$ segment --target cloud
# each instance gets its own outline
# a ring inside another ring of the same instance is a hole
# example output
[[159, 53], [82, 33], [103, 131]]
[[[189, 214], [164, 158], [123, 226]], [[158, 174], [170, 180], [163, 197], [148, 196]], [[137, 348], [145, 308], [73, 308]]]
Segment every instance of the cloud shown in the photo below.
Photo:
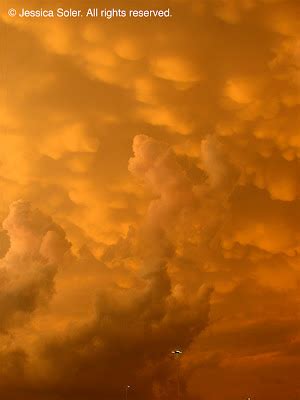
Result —
[[[3, 90], [1, 94], [0, 204], [1, 312], [0, 354], [3, 367], [0, 374], [1, 397], [24, 400], [96, 397], [121, 397], [125, 383], [134, 380], [137, 386], [130, 396], [153, 396], [163, 399], [174, 394], [175, 365], [167, 355], [170, 347], [181, 346], [185, 349], [181, 362], [182, 388], [186, 397], [207, 399], [251, 397], [250, 391], [260, 398], [298, 398], [299, 334], [297, 320], [299, 302], [299, 3], [292, 0], [231, 0], [225, 1], [159, 0], [159, 7], [171, 7], [173, 17], [167, 20], [144, 21], [122, 20], [99, 21], [83, 18], [75, 22], [64, 19], [34, 20], [13, 18], [1, 13], [0, 34], [6, 39]], [[147, 0], [132, 1], [133, 7], [149, 8]], [[27, 7], [41, 7], [37, 0], [28, 0]], [[89, 7], [99, 7], [98, 1], [91, 1]], [[21, 197], [30, 203], [14, 203]]]
[[37, 210], [32, 210], [30, 204], [20, 200], [11, 204], [9, 213], [2, 225], [8, 236], [10, 245], [6, 253], [0, 261], [1, 277], [1, 332], [5, 331], [10, 325], [22, 320], [30, 314], [34, 312], [37, 307], [47, 301], [53, 293], [54, 289], [54, 280], [57, 270], [57, 264], [68, 250], [70, 245], [65, 238], [65, 234], [61, 228], [53, 223], [51, 219], [46, 217]]
[[[65, 381], [73, 381], [73, 386], [65, 395], [74, 397], [74, 393], [88, 390], [93, 395], [117, 396], [127, 382], [131, 382], [144, 397], [151, 398], [152, 391], [156, 398], [163, 396], [164, 376], [169, 380], [167, 384], [172, 393], [175, 366], [170, 357], [172, 349], [179, 347], [186, 351], [195, 338], [207, 326], [211, 292], [211, 288], [199, 281], [195, 290], [188, 292], [188, 287], [173, 281], [169, 269], [175, 256], [176, 240], [170, 233], [175, 220], [181, 226], [181, 213], [190, 207], [193, 200], [192, 188], [184, 172], [178, 163], [175, 155], [167, 145], [144, 135], [140, 135], [135, 138], [133, 145], [134, 156], [129, 160], [129, 170], [147, 184], [156, 198], [151, 200], [145, 216], [137, 227], [129, 232], [126, 238], [108, 247], [102, 258], [104, 263], [98, 273], [101, 276], [94, 316], [88, 321], [75, 327], [71, 325], [59, 338], [47, 335], [40, 347], [39, 358], [47, 372], [46, 382], [60, 392]], [[114, 385], [117, 376], [118, 386]]]

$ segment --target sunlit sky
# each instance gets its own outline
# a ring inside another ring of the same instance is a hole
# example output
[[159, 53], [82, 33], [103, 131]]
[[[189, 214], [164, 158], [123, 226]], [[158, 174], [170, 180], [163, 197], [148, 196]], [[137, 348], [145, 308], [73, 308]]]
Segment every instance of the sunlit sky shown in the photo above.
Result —
[[[1, 11], [0, 174], [0, 397], [6, 400], [122, 400], [127, 383], [135, 388], [128, 393], [128, 400], [174, 400], [176, 396], [177, 365], [170, 352], [177, 348], [183, 351], [180, 361], [180, 391], [182, 400], [219, 400], [250, 399], [300, 400], [300, 165], [300, 2], [296, 0], [61, 0], [0, 0]], [[7, 8], [58, 8], [172, 8], [172, 18], [159, 19], [99, 18], [14, 18], [7, 16]]]

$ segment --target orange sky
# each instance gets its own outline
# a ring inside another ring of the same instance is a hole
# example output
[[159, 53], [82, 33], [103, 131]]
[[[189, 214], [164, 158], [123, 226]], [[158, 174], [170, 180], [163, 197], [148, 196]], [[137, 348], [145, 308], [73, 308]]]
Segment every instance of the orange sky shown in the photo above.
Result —
[[[300, 396], [300, 206], [300, 21], [300, 2], [296, 0], [64, 0], [0, 0], [1, 74], [0, 113], [0, 397], [6, 400], [111, 400], [123, 398], [126, 383], [133, 386], [129, 399], [174, 400], [176, 391], [176, 365], [169, 352], [175, 348], [181, 348], [180, 382], [183, 400], [231, 400], [246, 399], [299, 400]], [[98, 19], [26, 19], [7, 17], [6, 10], [14, 5], [17, 9], [42, 7], [172, 8], [173, 18], [160, 20]]]

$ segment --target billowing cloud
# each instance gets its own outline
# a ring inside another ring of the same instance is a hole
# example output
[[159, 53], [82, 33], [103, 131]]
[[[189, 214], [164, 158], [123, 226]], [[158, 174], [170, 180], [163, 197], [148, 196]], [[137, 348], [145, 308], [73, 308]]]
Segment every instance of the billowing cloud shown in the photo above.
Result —
[[[172, 9], [172, 18], [166, 20], [92, 19], [32, 19], [8, 18], [4, 4], [1, 16], [0, 33], [8, 44], [4, 49], [0, 117], [0, 221], [0, 323], [0, 394], [7, 399], [76, 399], [105, 397], [109, 399], [122, 396], [125, 384], [132, 383], [131, 398], [174, 398], [175, 366], [168, 352], [177, 345], [184, 350], [180, 365], [181, 389], [187, 399], [251, 398], [298, 399], [299, 339], [299, 157], [300, 153], [299, 124], [299, 2], [291, 0], [214, 0], [210, 1], [158, 0], [157, 6]], [[103, 6], [149, 8], [148, 0], [132, 0], [130, 5], [114, 0]], [[29, 0], [26, 7], [40, 7], [39, 0]], [[10, 0], [11, 7], [20, 8], [20, 2]], [[97, 1], [90, 1], [89, 7], [102, 7]]]
[[[52, 372], [50, 377], [60, 371], [60, 379], [55, 383], [59, 389], [66, 379], [76, 381], [79, 373], [81, 378], [78, 382], [78, 390], [87, 390], [87, 383], [91, 392], [103, 396], [117, 396], [127, 382], [131, 382], [146, 398], [166, 398], [163, 376], [169, 376], [169, 390], [173, 392], [176, 367], [171, 358], [171, 350], [179, 347], [183, 350], [187, 350], [189, 346], [207, 324], [211, 289], [199, 281], [197, 289], [188, 293], [187, 288], [173, 281], [169, 271], [175, 254], [176, 240], [168, 235], [175, 221], [180, 225], [180, 213], [190, 206], [193, 198], [190, 185], [184, 172], [176, 160], [176, 156], [168, 146], [143, 135], [135, 137], [133, 146], [134, 156], [129, 162], [129, 169], [143, 182], [148, 185], [156, 198], [151, 201], [145, 216], [136, 229], [129, 234], [125, 240], [109, 247], [103, 257], [103, 261], [108, 265], [103, 270], [108, 278], [106, 285], [98, 288], [98, 297], [96, 305], [96, 314], [88, 323], [78, 327], [74, 332], [72, 328], [67, 335], [61, 339], [52, 338], [44, 344], [41, 356]], [[70, 390], [67, 395], [73, 397], [76, 384]], [[127, 285], [124, 281], [123, 269], [127, 270]], [[120, 376], [120, 382], [115, 386], [115, 376]], [[129, 260], [136, 268], [130, 269]], [[106, 268], [112, 268], [110, 273]], [[83, 370], [80, 365], [86, 366]]]
[[9, 213], [2, 225], [9, 239], [9, 247], [5, 255], [0, 260], [1, 282], [1, 299], [0, 303], [1, 311], [1, 331], [5, 331], [11, 324], [23, 319], [35, 311], [38, 306], [43, 304], [52, 296], [54, 289], [54, 280], [57, 270], [57, 264], [62, 258], [70, 246], [66, 239], [63, 231], [48, 218], [36, 210], [32, 210], [29, 203], [20, 200], [13, 203], [10, 207]]

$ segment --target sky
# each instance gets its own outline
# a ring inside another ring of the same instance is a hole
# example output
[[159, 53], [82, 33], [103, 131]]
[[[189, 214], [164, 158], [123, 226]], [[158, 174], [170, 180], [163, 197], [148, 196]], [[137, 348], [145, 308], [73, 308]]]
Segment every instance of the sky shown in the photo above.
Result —
[[[247, 399], [300, 400], [300, 163], [300, 2], [296, 0], [47, 0], [0, 0], [1, 81], [0, 103], [0, 397], [6, 400], [112, 400], [124, 398], [126, 385], [132, 386], [128, 393], [128, 400], [172, 400], [176, 398], [178, 366], [181, 398], [188, 400], [230, 400]], [[163, 19], [95, 18], [12, 18], [7, 15], [7, 8], [59, 8], [171, 8], [172, 17]], [[178, 361], [170, 352], [180, 348], [183, 353]]]

